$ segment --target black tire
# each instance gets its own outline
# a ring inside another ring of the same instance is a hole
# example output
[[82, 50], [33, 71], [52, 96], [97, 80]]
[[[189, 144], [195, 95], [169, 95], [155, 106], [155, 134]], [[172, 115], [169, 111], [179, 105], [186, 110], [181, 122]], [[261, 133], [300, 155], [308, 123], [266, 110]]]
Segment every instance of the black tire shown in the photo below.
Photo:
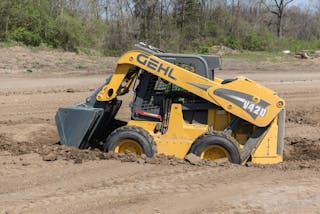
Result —
[[192, 145], [190, 149], [189, 153], [192, 153], [200, 157], [203, 151], [209, 146], [217, 146], [223, 148], [228, 154], [229, 160], [231, 163], [240, 164], [241, 161], [239, 151], [239, 145], [235, 140], [228, 136], [218, 133], [205, 133], [196, 139]]
[[142, 149], [144, 154], [148, 157], [153, 157], [156, 153], [156, 145], [152, 136], [145, 130], [139, 127], [135, 126], [125, 126], [118, 128], [111, 133], [107, 139], [106, 142], [103, 147], [104, 152], [114, 151], [118, 144], [120, 142], [123, 140], [128, 139], [132, 140], [139, 144]]

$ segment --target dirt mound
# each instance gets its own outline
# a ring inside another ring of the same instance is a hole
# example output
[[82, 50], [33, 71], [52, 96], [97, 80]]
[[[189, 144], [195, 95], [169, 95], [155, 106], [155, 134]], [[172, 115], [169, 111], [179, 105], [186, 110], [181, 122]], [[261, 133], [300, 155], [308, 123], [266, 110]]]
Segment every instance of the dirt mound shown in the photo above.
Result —
[[283, 162], [278, 164], [262, 165], [251, 165], [255, 168], [267, 169], [285, 171], [294, 171], [298, 170], [311, 169], [314, 171], [319, 172], [320, 170], [320, 159], [316, 159], [318, 160], [287, 160]]
[[[18, 141], [10, 137], [6, 134], [0, 134], [0, 151], [5, 151], [9, 152], [14, 155], [20, 155], [32, 153], [37, 153], [42, 157], [44, 161], [50, 161], [61, 160], [72, 161], [75, 163], [81, 163], [85, 161], [94, 160], [118, 160], [124, 162], [135, 162], [139, 164], [152, 164], [175, 165], [182, 164], [198, 166], [229, 166], [233, 165], [227, 162], [202, 160], [195, 163], [189, 161], [176, 158], [173, 156], [166, 156], [162, 154], [157, 154], [155, 157], [149, 158], [144, 155], [139, 156], [131, 153], [119, 154], [111, 152], [105, 153], [97, 149], [81, 150], [77, 148], [64, 146], [54, 141], [48, 141], [44, 142], [41, 138], [33, 136], [33, 139], [29, 141]], [[47, 134], [47, 136], [51, 134]]]
[[196, 163], [193, 163], [187, 160], [178, 159], [173, 156], [167, 156], [162, 154], [158, 154], [150, 158], [143, 155], [140, 156], [135, 154], [129, 153], [120, 154], [112, 152], [105, 153], [97, 149], [81, 150], [80, 149], [57, 144], [56, 144], [46, 146], [41, 149], [36, 152], [43, 157], [43, 160], [52, 161], [59, 159], [70, 161], [74, 161], [74, 163], [81, 163], [85, 161], [92, 160], [118, 160], [122, 162], [134, 162], [140, 164], [151, 164], [174, 165], [183, 164], [187, 165], [202, 166], [232, 166], [230, 162], [202, 160]]
[[[76, 148], [68, 147], [59, 144], [55, 141], [46, 139], [46, 142], [42, 138], [43, 135], [39, 136], [33, 136], [31, 140], [31, 138], [26, 138], [26, 141], [20, 141], [15, 139], [7, 134], [0, 134], [0, 151], [5, 151], [9, 152], [14, 155], [20, 155], [32, 153], [36, 153], [43, 157], [43, 159], [48, 161], [51, 160], [61, 159], [68, 160], [73, 160], [76, 162], [81, 162], [84, 160], [96, 160], [101, 152], [94, 150], [80, 150]], [[51, 134], [46, 134], [45, 137], [49, 137], [47, 136]], [[49, 158], [50, 155], [53, 158]]]
[[320, 138], [317, 140], [298, 137], [287, 137], [285, 140], [286, 143], [285, 148], [284, 155], [285, 160], [320, 160]]
[[264, 165], [253, 165], [247, 164], [256, 168], [279, 170], [284, 171], [291, 170], [296, 170], [311, 169], [315, 171], [320, 171], [320, 137], [318, 140], [314, 140], [305, 138], [297, 137], [285, 137], [284, 157], [284, 161], [278, 164]]
[[[128, 153], [124, 154], [108, 153], [104, 153], [97, 149], [83, 150], [58, 144], [56, 138], [56, 131], [44, 125], [39, 125], [35, 127], [31, 127], [29, 131], [34, 130], [30, 133], [26, 134], [20, 133], [18, 138], [7, 134], [0, 134], [0, 151], [7, 151], [14, 155], [20, 155], [32, 153], [36, 153], [42, 156], [43, 160], [48, 161], [62, 160], [71, 161], [75, 163], [80, 163], [91, 160], [118, 160], [124, 162], [135, 162], [139, 164], [155, 164], [174, 165], [183, 164], [199, 166], [231, 166], [231, 164], [225, 162], [211, 161], [204, 161], [204, 160], [193, 162], [187, 159], [185, 160], [178, 159], [173, 156], [167, 156], [159, 154], [152, 158], [149, 158], [144, 155], [140, 156]], [[320, 161], [320, 139], [312, 139], [300, 137], [286, 137], [285, 142], [284, 161], [310, 161], [308, 160]]]
[[320, 125], [320, 108], [318, 107], [314, 107], [309, 109], [304, 110], [300, 109], [292, 110], [288, 110], [286, 113], [286, 121], [300, 124], [317, 125], [317, 126]]
[[48, 49], [36, 50], [31, 50], [27, 48], [19, 46], [14, 47], [6, 48], [0, 48], [0, 56], [2, 60], [0, 62], [0, 74], [27, 73], [31, 74], [43, 72], [51, 72], [61, 73], [65, 72], [72, 73], [85, 72], [90, 71], [90, 74], [95, 73], [104, 73], [107, 71], [111, 72], [118, 58], [112, 57], [105, 57], [97, 55], [90, 56], [83, 54], [77, 54], [72, 52], [54, 51]]
[[[2, 133], [0, 133], [0, 151], [7, 151], [14, 155], [28, 154], [32, 152], [39, 153], [46, 147], [58, 141], [58, 137], [55, 126], [48, 124], [43, 123], [39, 124], [29, 124], [27, 123], [23, 124], [11, 125], [15, 122], [8, 122], [8, 126], [1, 129]], [[32, 123], [33, 121], [31, 118], [28, 122]]]
[[14, 140], [10, 137], [5, 134], [0, 134], [0, 151], [7, 151], [14, 155], [19, 155], [28, 154], [32, 152], [38, 152], [43, 147], [40, 143], [36, 143], [31, 141], [18, 141]]
[[39, 120], [33, 121], [29, 120], [30, 124], [25, 124], [5, 123], [9, 126], [3, 130], [4, 132], [0, 134], [0, 151], [6, 151], [14, 155], [21, 155], [33, 153], [36, 153], [40, 155], [44, 161], [51, 161], [62, 160], [71, 161], [75, 163], [80, 163], [93, 160], [118, 160], [124, 162], [135, 162], [139, 164], [151, 164], [174, 165], [183, 164], [197, 166], [231, 166], [231, 163], [220, 161], [208, 161], [200, 160], [196, 162], [192, 161], [189, 159], [184, 160], [178, 159], [173, 156], [166, 156], [162, 154], [157, 154], [155, 157], [149, 158], [144, 155], [140, 156], [130, 153], [120, 154], [112, 153], [114, 152], [105, 153], [98, 149], [79, 150], [80, 149], [59, 144], [58, 140], [59, 140], [55, 125], [43, 123], [33, 124], [31, 122], [44, 122]]

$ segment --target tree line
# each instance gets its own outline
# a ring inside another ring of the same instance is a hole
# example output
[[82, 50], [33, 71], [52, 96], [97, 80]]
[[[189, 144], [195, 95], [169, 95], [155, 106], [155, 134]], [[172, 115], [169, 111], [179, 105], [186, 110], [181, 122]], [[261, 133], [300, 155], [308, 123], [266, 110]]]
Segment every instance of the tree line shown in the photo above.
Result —
[[77, 51], [84, 49], [96, 49], [108, 55], [116, 55], [130, 48], [135, 42], [142, 41], [166, 50], [180, 52], [196, 52], [207, 53], [210, 46], [223, 44], [235, 49], [255, 50], [306, 49], [320, 49], [320, 4], [315, 3], [305, 8], [301, 8], [291, 5], [295, 0], [0, 0], [0, 40], [4, 42], [9, 41], [16, 41], [27, 45], [36, 46], [43, 44], [55, 48], [62, 48], [66, 50]]

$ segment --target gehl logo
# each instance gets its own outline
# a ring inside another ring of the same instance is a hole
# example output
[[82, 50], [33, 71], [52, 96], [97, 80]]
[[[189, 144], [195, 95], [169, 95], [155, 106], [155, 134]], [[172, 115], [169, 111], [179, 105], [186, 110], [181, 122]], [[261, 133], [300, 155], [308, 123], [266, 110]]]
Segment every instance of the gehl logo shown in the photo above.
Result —
[[146, 66], [151, 69], [160, 73], [161, 72], [163, 72], [164, 75], [174, 80], [178, 80], [177, 79], [174, 75], [173, 77], [173, 71], [174, 69], [169, 66], [166, 66], [162, 63], [161, 63], [155, 59], [152, 58], [145, 54], [141, 53], [138, 56], [137, 54], [137, 58], [136, 58], [139, 63]]

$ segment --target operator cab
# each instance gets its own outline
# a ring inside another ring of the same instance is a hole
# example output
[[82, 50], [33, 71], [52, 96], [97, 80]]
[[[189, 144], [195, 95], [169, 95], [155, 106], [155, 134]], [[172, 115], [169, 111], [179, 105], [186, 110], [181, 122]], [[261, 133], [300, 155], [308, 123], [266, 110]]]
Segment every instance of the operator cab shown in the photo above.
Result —
[[[187, 91], [152, 74], [142, 70], [138, 78], [138, 81], [135, 87], [135, 97], [131, 105], [132, 112], [131, 117], [133, 120], [162, 121], [166, 112], [170, 111], [170, 107], [172, 103], [181, 103], [182, 105], [184, 120], [189, 123], [194, 123], [207, 124], [208, 110], [216, 107], [215, 105]], [[159, 49], [155, 49], [149, 46], [142, 46], [138, 45], [137, 48], [153, 54], [162, 59], [211, 80], [214, 78], [214, 71], [221, 68], [221, 60], [219, 56], [202, 55], [182, 54], [162, 53]]]

